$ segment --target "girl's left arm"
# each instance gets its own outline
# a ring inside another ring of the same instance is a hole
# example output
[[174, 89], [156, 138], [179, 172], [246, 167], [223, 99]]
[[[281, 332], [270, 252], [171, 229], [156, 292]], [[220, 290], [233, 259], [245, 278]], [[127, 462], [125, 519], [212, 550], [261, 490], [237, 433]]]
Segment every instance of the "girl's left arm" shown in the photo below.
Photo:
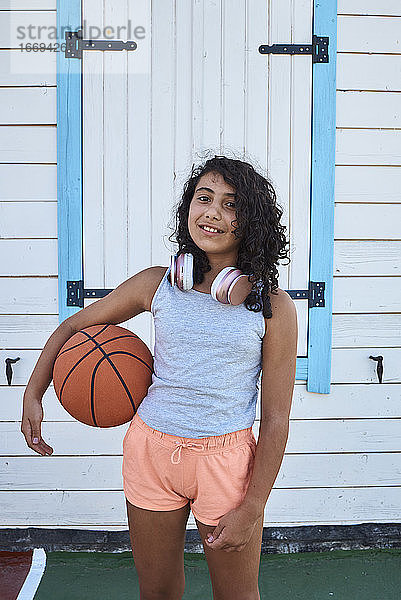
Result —
[[288, 437], [290, 412], [295, 380], [298, 335], [297, 314], [295, 303], [287, 292], [278, 288], [278, 295], [270, 294], [272, 310], [272, 318], [266, 320], [266, 331], [262, 345], [261, 412], [261, 420], [252, 476], [241, 507], [249, 513], [251, 521], [256, 521], [264, 512], [265, 506], [281, 465]]

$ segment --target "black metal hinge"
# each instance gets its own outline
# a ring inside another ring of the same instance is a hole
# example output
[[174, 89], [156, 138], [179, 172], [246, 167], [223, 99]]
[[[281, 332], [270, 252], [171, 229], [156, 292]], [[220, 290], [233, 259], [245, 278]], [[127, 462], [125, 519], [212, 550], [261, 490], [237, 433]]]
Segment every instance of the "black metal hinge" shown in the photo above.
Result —
[[84, 307], [84, 298], [102, 298], [114, 290], [110, 289], [84, 289], [83, 281], [81, 280], [79, 281], [67, 281], [67, 306], [75, 306]]
[[328, 49], [329, 43], [329, 37], [321, 37], [314, 35], [312, 37], [312, 44], [283, 44], [263, 45], [259, 46], [259, 52], [262, 54], [312, 54], [312, 63], [329, 63], [329, 57]]
[[[83, 280], [78, 281], [67, 281], [67, 306], [75, 306], [84, 307], [84, 298], [102, 298], [114, 290], [110, 289], [84, 289]], [[286, 290], [289, 295], [294, 299], [308, 299], [308, 307], [325, 307], [325, 282], [315, 282], [309, 281], [309, 290]]]
[[308, 290], [286, 290], [289, 295], [294, 299], [308, 299], [308, 307], [325, 307], [325, 282], [316, 282], [310, 281]]
[[77, 31], [65, 31], [65, 58], [73, 58], [82, 59], [82, 50], [108, 50], [113, 51], [130, 50], [134, 50], [138, 47], [135, 41], [129, 41], [125, 42], [120, 40], [86, 40], [82, 39], [82, 29], [78, 29]]

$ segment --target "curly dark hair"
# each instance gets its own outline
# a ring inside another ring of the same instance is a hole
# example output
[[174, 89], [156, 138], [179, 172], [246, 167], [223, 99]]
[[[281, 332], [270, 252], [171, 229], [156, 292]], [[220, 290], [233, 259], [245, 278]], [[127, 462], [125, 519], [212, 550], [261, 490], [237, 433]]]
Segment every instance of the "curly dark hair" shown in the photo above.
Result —
[[247, 162], [216, 155], [195, 168], [192, 164], [191, 175], [185, 183], [182, 197], [174, 209], [175, 223], [175, 230], [168, 239], [178, 244], [179, 248], [177, 255], [187, 252], [193, 253], [194, 261], [193, 281], [198, 284], [203, 282], [205, 272], [212, 270], [206, 253], [195, 244], [190, 235], [188, 228], [189, 209], [197, 184], [202, 176], [210, 172], [219, 173], [236, 191], [236, 208], [235, 219], [232, 223], [235, 237], [242, 238], [238, 249], [237, 268], [249, 276], [248, 280], [253, 283], [251, 291], [244, 301], [245, 308], [254, 312], [259, 312], [263, 309], [263, 317], [272, 318], [272, 312], [269, 292], [277, 294], [278, 282], [277, 261], [285, 257], [290, 261], [286, 247], [289, 243], [285, 236], [286, 227], [279, 223], [284, 210], [277, 204], [276, 193], [270, 181], [256, 171], [252, 165]]

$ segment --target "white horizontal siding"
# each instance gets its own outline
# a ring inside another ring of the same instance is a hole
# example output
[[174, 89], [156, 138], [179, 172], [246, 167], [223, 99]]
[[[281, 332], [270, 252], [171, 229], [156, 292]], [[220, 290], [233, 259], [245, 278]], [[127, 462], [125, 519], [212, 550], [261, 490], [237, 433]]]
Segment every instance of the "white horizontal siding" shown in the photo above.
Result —
[[[399, 450], [401, 442], [401, 431], [399, 419], [352, 419], [328, 419], [324, 420], [312, 419], [292, 420], [290, 424], [290, 432], [286, 450], [288, 454], [296, 453], [305, 455], [311, 453], [366, 452], [395, 452]], [[109, 428], [90, 427], [75, 420], [68, 423], [68, 435], [64, 435], [66, 426], [64, 422], [44, 422], [42, 428], [42, 436], [54, 449], [56, 455], [114, 455], [122, 452], [122, 439], [127, 429], [127, 424]], [[33, 450], [27, 447], [18, 422], [1, 422], [0, 427], [0, 451], [3, 456], [30, 456]], [[259, 433], [259, 422], [255, 422], [253, 430], [257, 440]], [[42, 457], [51, 460], [53, 457]]]
[[56, 86], [56, 64], [57, 56], [56, 52], [29, 52], [18, 49], [9, 50], [0, 48], [0, 64], [9, 66], [6, 68], [2, 68], [0, 72], [0, 86], [47, 86], [48, 90], [51, 86]]
[[386, 91], [400, 91], [401, 87], [401, 54], [387, 54], [386, 59], [387, 69], [382, 69], [383, 59], [382, 54], [364, 54], [343, 52], [339, 52], [337, 56], [337, 90], [344, 90]]
[[335, 188], [336, 186], [335, 196], [337, 204], [342, 202], [352, 203], [350, 202], [365, 203], [370, 202], [377, 203], [381, 202], [390, 203], [399, 203], [400, 199], [401, 181], [401, 169], [388, 166], [375, 166], [345, 165], [336, 167]]
[[3, 258], [0, 262], [0, 277], [19, 276], [57, 276], [57, 239], [2, 239], [0, 242], [1, 253]]
[[[401, 12], [398, 0], [338, 0], [337, 121], [332, 379], [332, 393], [323, 396], [306, 392], [304, 382], [296, 383], [291, 414], [290, 434], [284, 459], [266, 508], [265, 525], [289, 525], [399, 521], [401, 479], [399, 418], [401, 401], [400, 348], [400, 275], [401, 271], [400, 210], [401, 168], [400, 105], [401, 58], [400, 37]], [[25, 386], [46, 340], [57, 326], [56, 62], [54, 53], [30, 53], [18, 51], [19, 43], [6, 17], [0, 26], [0, 58], [10, 60], [11, 69], [0, 73], [0, 251], [2, 255], [0, 277], [0, 361], [3, 365], [6, 357], [21, 357], [13, 366], [13, 386], [7, 386], [4, 369], [0, 376], [0, 511], [3, 516], [0, 527], [49, 526], [123, 530], [127, 526], [121, 476], [122, 439], [127, 425], [111, 430], [97, 430], [78, 423], [58, 404], [52, 384], [44, 395], [43, 437], [56, 448], [53, 457], [40, 457], [27, 447], [20, 432], [21, 404]], [[56, 25], [55, 1], [0, 0], [0, 9], [13, 9], [8, 15], [26, 24]], [[368, 356], [384, 355], [383, 384], [377, 384], [376, 365]], [[253, 431], [258, 435], [260, 402]], [[191, 515], [189, 527], [196, 526]]]
[[[19, 125], [30, 124], [55, 125], [57, 120], [56, 109], [56, 88], [44, 86], [36, 87], [0, 88], [0, 125], [11, 124], [15, 124]], [[29, 111], [26, 110], [29, 105]]]
[[[14, 456], [0, 457], [0, 490], [5, 491], [17, 491], [38, 490], [48, 491], [111, 490], [122, 491], [121, 479], [122, 455], [118, 454], [107, 456], [103, 455], [87, 456], [65, 456], [54, 454], [50, 460], [39, 456]], [[282, 467], [274, 485], [274, 489], [322, 488], [371, 487], [401, 485], [401, 452], [371, 452], [343, 453], [316, 453], [308, 456], [308, 469], [304, 468], [305, 454], [286, 453]]]
[[[351, 523], [382, 522], [396, 522], [399, 518], [399, 507], [401, 503], [401, 487], [391, 487], [329, 488], [273, 489], [269, 497], [265, 515], [265, 526], [301, 526], [307, 524], [323, 524], [346, 525]], [[123, 491], [37, 491], [0, 491], [0, 509], [4, 515], [7, 510], [7, 527], [30, 527], [34, 522], [36, 526], [49, 527], [59, 527], [61, 522], [65, 528], [96, 529], [119, 529], [126, 521], [126, 509]], [[195, 528], [195, 522], [191, 512], [188, 522], [187, 528]]]
[[401, 239], [401, 204], [380, 203], [376, 204], [372, 203], [341, 203], [336, 206], [334, 235], [337, 240], [343, 239], [354, 240], [384, 240], [388, 241]]
[[0, 178], [1, 182], [0, 191], [0, 201], [57, 201], [57, 169], [56, 165], [38, 164], [20, 164], [4, 163], [0, 165]]
[[338, 5], [337, 10], [338, 14], [359, 15], [374, 15], [401, 16], [401, 8], [399, 0], [381, 0], [380, 2], [377, 0], [338, 0]]
[[401, 17], [375, 16], [345, 15], [338, 15], [337, 43], [338, 51], [343, 52], [372, 53], [382, 54], [391, 53], [400, 53], [401, 47], [400, 34], [399, 36]]
[[0, 0], [0, 9], [3, 10], [37, 10], [56, 10], [56, 0]]
[[9, 239], [28, 238], [32, 239], [41, 238], [57, 238], [57, 202], [53, 201], [41, 202], [37, 201], [29, 202], [15, 201], [0, 202], [0, 203], [0, 239]]
[[378, 128], [382, 129], [386, 128], [395, 129], [400, 128], [401, 124], [401, 109], [400, 96], [399, 92], [367, 91], [342, 91], [337, 93], [337, 126], [344, 128]]
[[[15, 49], [19, 51], [28, 44], [55, 44], [56, 40], [51, 36], [51, 32], [54, 32], [56, 27], [56, 11], [40, 10], [31, 10], [27, 10], [3, 11], [0, 23], [0, 48]], [[31, 26], [31, 33], [28, 31]], [[39, 36], [39, 28], [41, 28]], [[27, 50], [23, 49], [24, 53]]]
[[[337, 115], [335, 217], [335, 240], [333, 318], [333, 357], [342, 350], [342, 382], [358, 377], [355, 372], [370, 368], [373, 377], [371, 386], [353, 386], [357, 397], [366, 391], [372, 417], [391, 397], [390, 404], [401, 395], [400, 383], [388, 367], [396, 355], [400, 356], [401, 319], [400, 285], [401, 265], [401, 193], [401, 113], [400, 109], [401, 73], [401, 5], [398, 1], [356, 0], [338, 0]], [[375, 453], [375, 458], [391, 464], [378, 495], [378, 506], [368, 509], [369, 501], [365, 495], [363, 510], [369, 523], [375, 521], [385, 503], [393, 504], [395, 494], [399, 494], [401, 466], [392, 461], [393, 454], [382, 446], [382, 452]], [[398, 434], [393, 428], [394, 423], [399, 426], [401, 409], [394, 405], [391, 413], [380, 421], [384, 431], [397, 455], [400, 450]], [[359, 402], [350, 400], [351, 405], [348, 410], [343, 406], [345, 421], [352, 428], [363, 422], [358, 420], [365, 412]], [[375, 363], [369, 356], [383, 355], [383, 384], [378, 384]], [[360, 497], [361, 489], [356, 473], [353, 478], [354, 498]], [[346, 455], [349, 468], [360, 455], [352, 451]], [[372, 454], [365, 454], [365, 459], [373, 467]], [[332, 424], [326, 422], [325, 431], [329, 437]], [[379, 481], [380, 469], [377, 463], [373, 468]], [[347, 479], [346, 471], [341, 470], [341, 478]], [[401, 520], [399, 514], [394, 513], [395, 521]], [[348, 397], [346, 384], [343, 394]], [[348, 506], [354, 515], [355, 507]], [[367, 429], [362, 437], [369, 436]], [[382, 515], [383, 522], [389, 520]]]
[[[316, 419], [322, 420], [329, 419], [351, 419], [358, 415], [358, 419], [394, 419], [398, 417], [401, 398], [401, 387], [391, 383], [384, 383], [380, 385], [380, 395], [381, 403], [377, 401], [377, 387], [370, 384], [370, 382], [362, 383], [351, 382], [332, 386], [332, 392], [325, 397], [324, 403], [320, 394], [307, 392], [303, 383], [297, 383], [295, 387], [293, 401], [290, 414], [291, 420]], [[0, 405], [0, 421], [20, 421], [22, 408], [20, 401], [25, 386], [21, 384], [17, 384], [10, 387], [2, 387], [2, 394], [3, 401]], [[58, 401], [51, 383], [43, 397], [43, 403], [45, 415], [44, 422], [55, 422], [60, 421], [67, 422], [75, 420], [65, 410]], [[260, 405], [257, 405], [257, 420], [260, 420]], [[27, 449], [31, 456], [36, 457], [33, 451]]]
[[9, 125], [5, 126], [0, 126], [0, 163], [48, 163], [57, 164], [57, 152], [56, 129], [55, 125]]
[[[332, 348], [338, 348], [351, 346], [356, 343], [364, 347], [380, 345], [382, 347], [396, 347], [401, 346], [401, 314], [381, 313], [374, 314], [370, 312], [366, 314], [334, 314], [333, 319], [333, 335]], [[25, 349], [42, 348], [51, 334], [58, 326], [57, 315], [14, 315], [0, 314], [0, 346], [10, 349]], [[345, 298], [342, 306], [348, 305]]]
[[371, 165], [392, 166], [397, 167], [401, 166], [401, 130], [354, 128], [345, 129], [338, 128], [336, 134], [336, 165]]

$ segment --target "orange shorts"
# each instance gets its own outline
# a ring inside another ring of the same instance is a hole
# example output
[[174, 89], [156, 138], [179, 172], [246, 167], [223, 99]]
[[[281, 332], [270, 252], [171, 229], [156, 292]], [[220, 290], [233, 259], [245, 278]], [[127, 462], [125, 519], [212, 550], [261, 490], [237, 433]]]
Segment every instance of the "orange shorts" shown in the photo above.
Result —
[[160, 511], [167, 511], [181, 508], [189, 503], [194, 517], [205, 525], [216, 526], [223, 515], [240, 505], [246, 493], [252, 473], [257, 443], [251, 427], [222, 435], [202, 438], [187, 438], [163, 433], [148, 426], [136, 412], [123, 440], [123, 461], [122, 465], [123, 487], [125, 496], [130, 503], [141, 508]]

